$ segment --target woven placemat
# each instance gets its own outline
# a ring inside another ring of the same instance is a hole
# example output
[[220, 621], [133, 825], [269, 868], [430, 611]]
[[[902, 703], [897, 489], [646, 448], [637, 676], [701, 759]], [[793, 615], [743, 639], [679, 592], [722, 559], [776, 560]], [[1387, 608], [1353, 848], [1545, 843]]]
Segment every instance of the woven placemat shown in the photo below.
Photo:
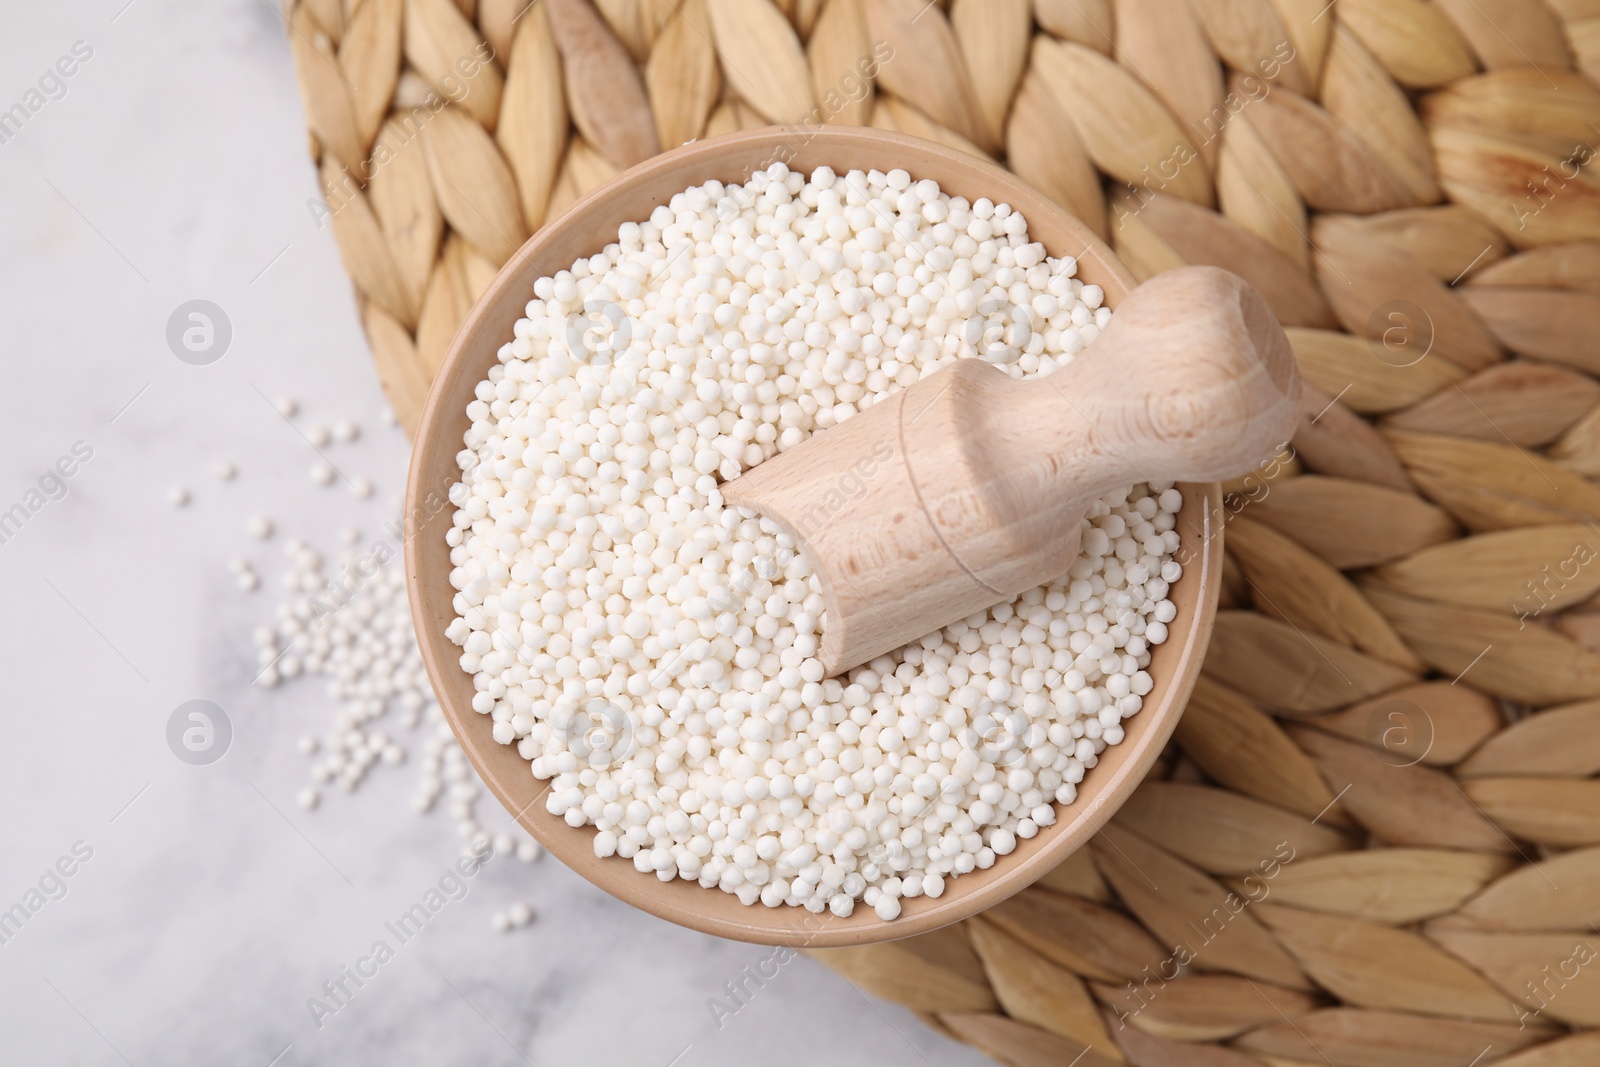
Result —
[[1141, 278], [1186, 262], [1228, 267], [1263, 291], [1288, 328], [1309, 387], [1294, 443], [1228, 495], [1226, 591], [1204, 677], [1159, 768], [1099, 838], [1037, 886], [979, 917], [931, 936], [817, 955], [845, 975], [1008, 1064], [1150, 1067], [1327, 1064], [1343, 1067], [1579, 1067], [1599, 1060], [1600, 940], [1600, 487], [1600, 194], [1593, 161], [1600, 138], [1600, 0], [538, 0], [297, 0], [286, 13], [328, 209], [387, 392], [409, 425], [455, 328], [500, 264], [538, 226], [618, 170], [682, 141], [765, 124], [863, 123], [941, 140], [1000, 160], [1102, 232]]

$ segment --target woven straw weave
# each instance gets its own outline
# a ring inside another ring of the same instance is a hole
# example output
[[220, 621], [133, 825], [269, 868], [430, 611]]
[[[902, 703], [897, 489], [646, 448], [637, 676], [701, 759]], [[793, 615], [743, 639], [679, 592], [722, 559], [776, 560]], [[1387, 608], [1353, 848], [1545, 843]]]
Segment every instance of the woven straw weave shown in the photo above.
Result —
[[1309, 388], [1293, 448], [1230, 488], [1225, 594], [1205, 675], [1161, 765], [1102, 835], [1038, 886], [962, 925], [905, 942], [818, 954], [857, 983], [916, 1009], [930, 1023], [1012, 1065], [1444, 1067], [1600, 1065], [1600, 940], [1600, 487], [1600, 177], [1600, 0], [570, 0], [297, 0], [286, 13], [329, 213], [387, 392], [409, 425], [456, 326], [502, 262], [534, 230], [592, 187], [668, 145], [768, 123], [870, 123], [994, 156], [1101, 231], [1141, 278], [1185, 262], [1231, 268], [1262, 290], [1288, 328]]

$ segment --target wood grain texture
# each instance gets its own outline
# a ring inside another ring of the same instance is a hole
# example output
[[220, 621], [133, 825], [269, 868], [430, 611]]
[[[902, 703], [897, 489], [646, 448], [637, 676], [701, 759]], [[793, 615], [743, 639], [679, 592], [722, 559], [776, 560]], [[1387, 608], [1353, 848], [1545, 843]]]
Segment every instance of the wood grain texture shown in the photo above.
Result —
[[[1080, 553], [1077, 532], [1096, 500], [1128, 483], [1218, 482], [1250, 471], [1288, 437], [1297, 419], [1299, 377], [1286, 338], [1263, 299], [1236, 276], [1216, 268], [1195, 266], [1163, 274], [1122, 298], [1120, 310], [1092, 347], [1046, 379], [1016, 380], [985, 359], [963, 359], [722, 485], [725, 501], [760, 512], [792, 536], [819, 576], [829, 622], [817, 654], [831, 677], [1063, 574]], [[1338, 572], [1319, 564], [1347, 596], [1348, 615], [1391, 659], [1421, 667]], [[868, 481], [871, 492], [844, 497], [839, 480], [852, 470]]]

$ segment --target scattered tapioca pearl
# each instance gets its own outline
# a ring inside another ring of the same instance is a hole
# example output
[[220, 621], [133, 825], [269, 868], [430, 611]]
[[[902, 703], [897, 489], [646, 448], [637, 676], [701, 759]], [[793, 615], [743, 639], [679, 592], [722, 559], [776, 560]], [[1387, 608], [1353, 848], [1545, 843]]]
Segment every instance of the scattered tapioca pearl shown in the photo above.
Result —
[[167, 499], [170, 504], [176, 507], [185, 507], [191, 502], [191, 494], [187, 488], [180, 486], [174, 486], [167, 491]]
[[496, 910], [490, 917], [490, 922], [493, 928], [501, 932], [505, 932], [511, 929], [512, 924], [509, 915], [504, 911]]
[[212, 464], [212, 473], [218, 479], [224, 481], [231, 481], [237, 474], [237, 467], [231, 461], [219, 460]]
[[336, 473], [332, 466], [326, 463], [317, 463], [310, 469], [310, 476], [313, 482], [322, 486], [330, 486], [336, 477]]
[[[311, 760], [309, 772], [314, 788], [331, 786], [353, 793], [377, 766], [402, 766], [420, 748], [417, 791], [410, 806], [426, 813], [443, 797], [464, 850], [487, 837], [475, 811], [485, 792], [434, 701], [412, 628], [399, 547], [380, 541], [364, 549], [346, 548], [330, 561], [300, 537], [284, 539], [286, 600], [276, 608], [276, 625], [257, 627], [253, 636], [262, 673], [257, 683], [267, 689], [304, 675], [323, 682], [338, 706], [322, 739], [308, 733], [297, 738], [297, 749]], [[515, 826], [502, 840], [506, 853], [538, 858], [537, 845]], [[399, 729], [410, 733], [426, 722], [424, 732], [407, 737], [381, 727], [397, 708]]]
[[372, 496], [374, 491], [374, 485], [369, 479], [358, 477], [351, 481], [351, 490], [353, 494], [359, 498], [368, 498]]
[[[531, 300], [468, 407], [450, 545], [456, 616], [448, 628], [498, 742], [514, 745], [549, 788], [545, 809], [573, 826], [593, 825], [596, 854], [630, 859], [642, 875], [694, 881], [754, 902], [850, 916], [858, 901], [890, 920], [904, 897], [941, 895], [948, 879], [988, 867], [1057, 814], [1151, 690], [1150, 649], [1165, 639], [1181, 494], [1164, 484], [1109, 493], [1085, 517], [1081, 557], [1059, 578], [831, 680], [815, 657], [824, 622], [821, 589], [807, 561], [769, 520], [722, 504], [719, 484], [979, 349], [1014, 378], [1047, 375], [1072, 360], [1111, 320], [1102, 292], [1078, 279], [1075, 260], [1048, 258], [1009, 205], [953, 198], [903, 172], [794, 175], [778, 164], [736, 187], [714, 182], [681, 192], [598, 254], [533, 284]], [[633, 327], [602, 360], [573, 339], [593, 303], [618, 306]]]
[[243, 591], [248, 592], [253, 592], [259, 587], [260, 581], [259, 577], [253, 570], [247, 570], [238, 574], [236, 579], [238, 587]]
[[354, 442], [359, 436], [360, 432], [359, 426], [349, 421], [339, 421], [333, 425], [332, 432], [334, 439], [342, 443]]
[[301, 807], [307, 810], [314, 810], [318, 805], [320, 801], [320, 795], [317, 789], [311, 788], [304, 788], [297, 795], [297, 801]]
[[526, 926], [532, 921], [533, 915], [531, 908], [525, 903], [518, 902], [510, 906], [506, 913], [511, 927], [518, 928]]
[[320, 448], [326, 447], [330, 443], [331, 437], [330, 431], [325, 427], [319, 425], [311, 427], [304, 433], [313, 446]]
[[341, 531], [340, 538], [343, 543], [347, 545], [356, 545], [361, 539], [361, 533], [360, 528], [353, 527], [346, 527]]
[[256, 515], [247, 520], [247, 530], [252, 537], [262, 540], [270, 538], [275, 530], [275, 526], [272, 520], [266, 516]]
[[274, 402], [274, 406], [280, 415], [286, 418], [291, 418], [297, 414], [299, 410], [298, 402], [292, 396], [283, 396]]

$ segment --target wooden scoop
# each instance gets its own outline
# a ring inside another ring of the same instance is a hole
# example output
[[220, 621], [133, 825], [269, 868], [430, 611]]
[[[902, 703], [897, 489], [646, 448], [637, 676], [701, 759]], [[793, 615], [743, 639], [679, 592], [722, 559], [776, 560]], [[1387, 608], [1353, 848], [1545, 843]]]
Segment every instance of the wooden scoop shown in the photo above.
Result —
[[1159, 275], [1127, 296], [1100, 337], [1068, 366], [1045, 377], [1019, 382], [986, 360], [966, 358], [761, 464], [721, 488], [726, 502], [760, 511], [792, 536], [819, 576], [827, 606], [819, 655], [830, 677], [1064, 574], [1079, 553], [1081, 521], [1096, 498], [1138, 482], [1219, 481], [1245, 474], [1293, 434], [1300, 380], [1287, 338], [1265, 301], [1239, 277], [1214, 267], [1187, 267]]

